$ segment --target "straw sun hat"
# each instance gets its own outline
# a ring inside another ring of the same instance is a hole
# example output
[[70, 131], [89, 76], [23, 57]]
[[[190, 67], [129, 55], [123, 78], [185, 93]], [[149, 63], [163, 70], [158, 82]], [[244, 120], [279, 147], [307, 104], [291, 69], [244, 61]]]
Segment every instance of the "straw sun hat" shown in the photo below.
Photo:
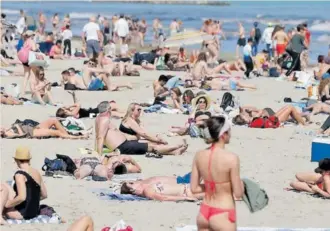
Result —
[[197, 102], [200, 100], [198, 99], [204, 98], [206, 101], [206, 110], [208, 110], [210, 108], [211, 104], [211, 98], [206, 94], [202, 94], [204, 95], [200, 95], [192, 99], [192, 107], [195, 108], [196, 108], [197, 104]]
[[15, 156], [13, 158], [16, 160], [22, 160], [22, 161], [26, 160], [30, 160], [32, 158], [30, 152], [29, 148], [28, 147], [20, 146], [16, 148]]

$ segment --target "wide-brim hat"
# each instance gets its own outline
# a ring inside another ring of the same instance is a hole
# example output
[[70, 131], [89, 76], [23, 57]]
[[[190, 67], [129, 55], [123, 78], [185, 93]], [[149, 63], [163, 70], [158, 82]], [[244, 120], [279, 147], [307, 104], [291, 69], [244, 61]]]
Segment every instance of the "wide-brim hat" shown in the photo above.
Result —
[[20, 146], [16, 148], [15, 156], [13, 158], [16, 160], [30, 160], [32, 158], [30, 153], [30, 149], [28, 147]]
[[208, 110], [210, 108], [211, 104], [211, 98], [206, 94], [202, 94], [204, 95], [200, 95], [192, 99], [192, 107], [195, 108], [197, 107], [197, 102], [198, 102], [200, 98], [205, 98], [207, 106], [206, 104], [206, 110]]
[[315, 169], [316, 174], [317, 173], [321, 173], [323, 171], [330, 171], [330, 158], [325, 158], [320, 161], [319, 162], [319, 167]]

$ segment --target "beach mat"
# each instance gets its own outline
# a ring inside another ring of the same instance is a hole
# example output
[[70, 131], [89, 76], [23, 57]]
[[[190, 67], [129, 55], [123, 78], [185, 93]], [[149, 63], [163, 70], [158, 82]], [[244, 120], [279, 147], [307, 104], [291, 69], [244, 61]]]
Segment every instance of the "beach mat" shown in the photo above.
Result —
[[[238, 227], [237, 230], [240, 231], [330, 231], [330, 229], [324, 228], [278, 228], [260, 227]], [[197, 226], [193, 225], [188, 225], [186, 226], [182, 227], [178, 227], [174, 230], [179, 231], [198, 231]]]
[[130, 194], [121, 194], [108, 192], [106, 193], [102, 193], [98, 194], [98, 197], [103, 200], [109, 200], [126, 201], [144, 201], [149, 200], [149, 199], [142, 197]]
[[51, 217], [43, 215], [40, 215], [32, 219], [28, 220], [9, 219], [6, 220], [8, 224], [12, 225], [17, 224], [38, 224], [36, 223], [43, 224], [50, 223], [55, 224], [59, 224], [61, 223], [61, 219], [59, 219], [57, 215]]

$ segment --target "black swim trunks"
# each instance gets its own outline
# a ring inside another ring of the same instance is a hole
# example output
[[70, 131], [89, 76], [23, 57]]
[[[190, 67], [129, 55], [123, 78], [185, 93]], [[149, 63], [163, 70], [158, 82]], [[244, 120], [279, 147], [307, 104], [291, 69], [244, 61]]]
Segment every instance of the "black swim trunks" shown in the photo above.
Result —
[[239, 38], [237, 42], [237, 45], [241, 46], [245, 46], [246, 44], [246, 39], [244, 38]]
[[125, 154], [138, 155], [142, 155], [147, 153], [148, 149], [148, 144], [146, 143], [141, 143], [135, 140], [130, 141], [126, 140], [126, 141], [117, 147], [120, 151], [120, 153]]

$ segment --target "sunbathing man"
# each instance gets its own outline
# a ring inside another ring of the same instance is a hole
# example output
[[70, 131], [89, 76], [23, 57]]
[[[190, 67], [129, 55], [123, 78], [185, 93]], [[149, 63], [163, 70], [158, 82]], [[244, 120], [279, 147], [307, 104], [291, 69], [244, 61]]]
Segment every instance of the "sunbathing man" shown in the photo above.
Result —
[[152, 200], [165, 201], [195, 201], [204, 197], [204, 193], [193, 195], [191, 192], [189, 184], [178, 184], [174, 177], [152, 177], [147, 179], [139, 181], [132, 182], [132, 181], [123, 183], [121, 189], [121, 194], [131, 194], [147, 198]]
[[29, 123], [30, 124], [19, 123], [13, 124], [9, 129], [1, 128], [1, 137], [10, 139], [17, 138], [33, 138], [52, 137], [57, 138], [55, 137], [66, 139], [84, 139], [88, 138], [88, 134], [75, 136], [69, 134], [58, 120], [54, 118], [52, 118], [37, 124], [33, 124]]
[[330, 114], [330, 105], [326, 103], [318, 102], [320, 103], [316, 103], [309, 106], [304, 109], [304, 111], [311, 111], [310, 115], [312, 116], [313, 115], [320, 114], [318, 113], [323, 113]]
[[17, 99], [12, 96], [9, 95], [2, 91], [1, 92], [1, 104], [10, 105], [22, 105], [23, 103], [24, 102]]
[[299, 113], [295, 107], [291, 105], [287, 105], [278, 110], [276, 113], [271, 109], [270, 108], [266, 108], [262, 110], [260, 110], [254, 107], [244, 107], [240, 109], [240, 114], [234, 117], [233, 119], [233, 123], [237, 125], [243, 125], [248, 124], [252, 122], [254, 118], [268, 116], [273, 116], [277, 117], [280, 122], [283, 123], [291, 119], [295, 120], [298, 124], [305, 125], [306, 125], [306, 121], [309, 119], [308, 116], [304, 115], [306, 119], [305, 121], [301, 113]]
[[109, 102], [105, 101], [98, 104], [99, 114], [96, 118], [95, 122], [96, 140], [96, 151], [101, 155], [103, 150], [104, 145], [112, 150], [119, 149], [120, 153], [127, 154], [145, 154], [148, 152], [154, 152], [158, 154], [171, 155], [179, 155], [183, 154], [186, 150], [188, 146], [184, 141], [182, 144], [172, 146], [168, 145], [154, 144], [141, 143], [136, 140], [128, 140], [125, 135], [118, 130], [110, 121], [111, 115], [111, 107]]
[[69, 69], [70, 70], [66, 70], [61, 73], [62, 77], [62, 84], [60, 85], [63, 85], [67, 83], [74, 85], [77, 89], [85, 90], [87, 89], [85, 85], [82, 77], [76, 74], [76, 73]]

